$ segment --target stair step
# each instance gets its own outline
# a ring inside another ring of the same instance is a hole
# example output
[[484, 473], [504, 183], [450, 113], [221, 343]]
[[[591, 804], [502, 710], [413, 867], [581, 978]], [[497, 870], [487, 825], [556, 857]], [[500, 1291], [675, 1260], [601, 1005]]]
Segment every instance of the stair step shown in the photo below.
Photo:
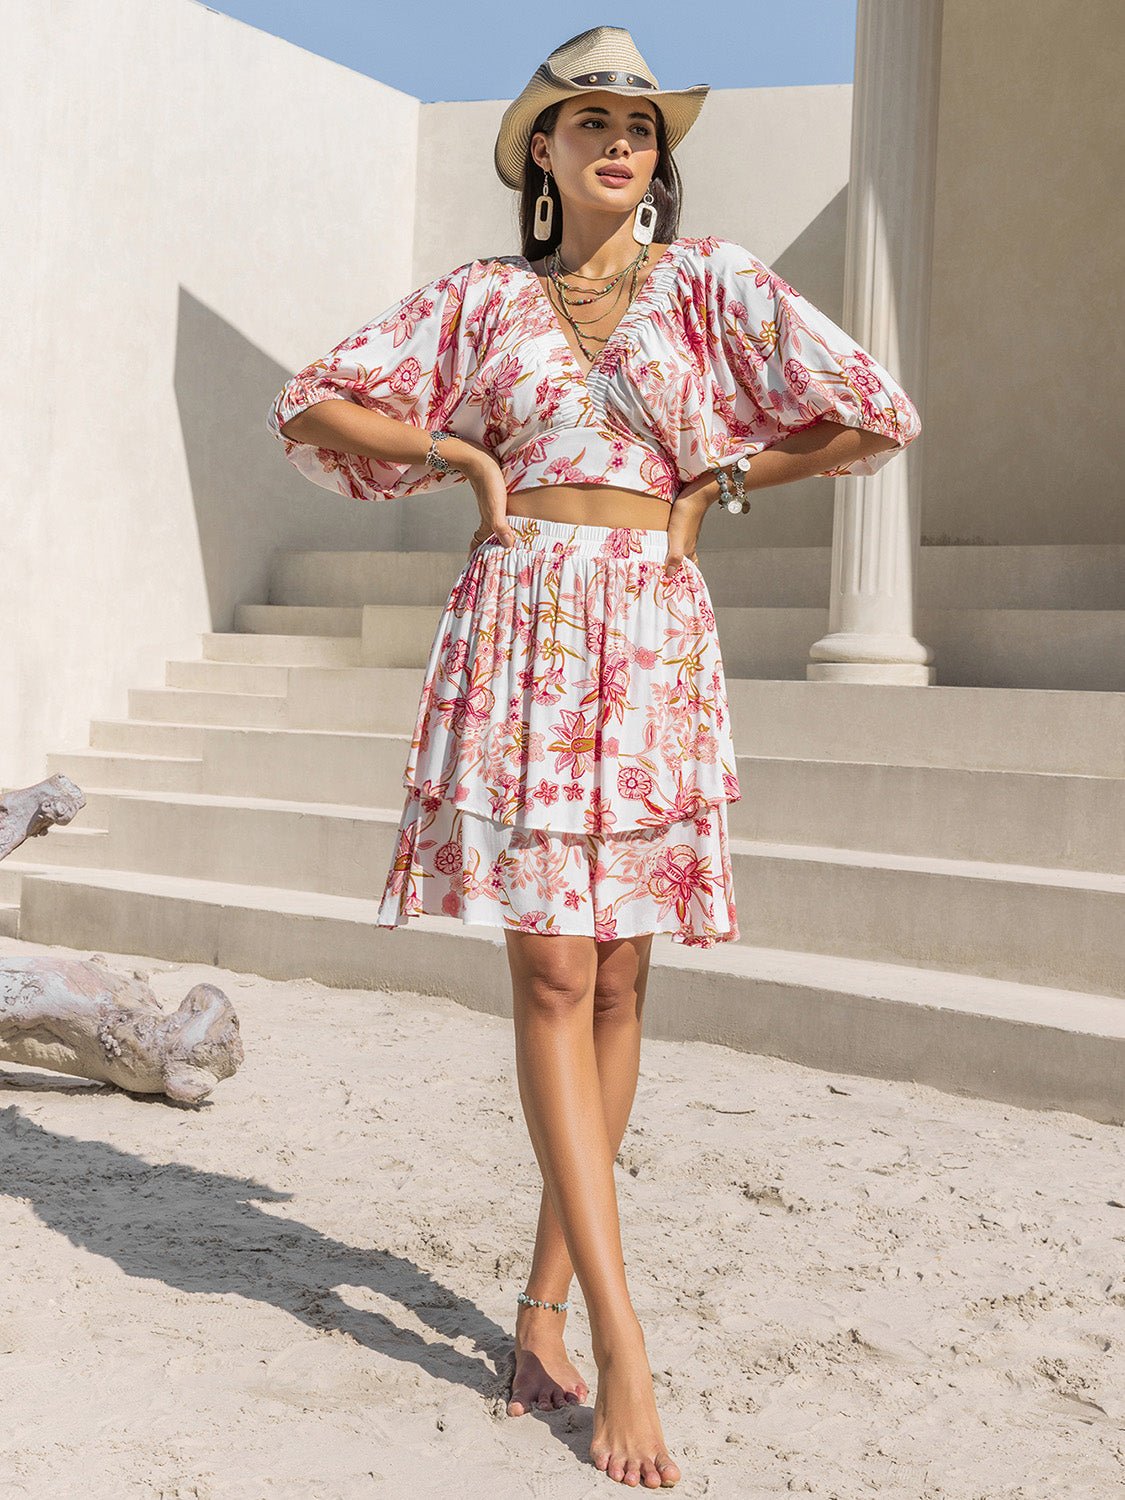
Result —
[[321, 665], [334, 666], [355, 665], [359, 663], [359, 635], [283, 635], [230, 632], [226, 633], [204, 633], [201, 638], [203, 658], [207, 660], [274, 663], [289, 665]]
[[[1125, 693], [942, 686], [911, 686], [758, 679], [727, 676], [734, 740], [740, 754], [802, 760], [985, 769], [1125, 777]], [[349, 733], [411, 733], [423, 682], [423, 669], [368, 666], [334, 667], [299, 665], [290, 668], [288, 695], [206, 693], [174, 688], [132, 690], [129, 720], [94, 720], [91, 746], [194, 755], [205, 727], [266, 728]]]
[[148, 754], [123, 750], [108, 751], [92, 749], [47, 753], [47, 774], [64, 773], [84, 790], [122, 788], [158, 791], [198, 791], [203, 761], [197, 757]]
[[236, 604], [234, 623], [237, 631], [241, 632], [288, 636], [302, 635], [339, 637], [359, 634], [362, 610], [358, 608], [307, 605], [295, 606], [260, 604]]
[[[1102, 777], [738, 755], [737, 766], [744, 797], [728, 809], [730, 833], [735, 837], [791, 843], [1125, 874], [1125, 777]], [[110, 791], [187, 792], [210, 798], [233, 797], [380, 808], [401, 807], [408, 735], [209, 726], [195, 758], [96, 750], [49, 755], [49, 770], [66, 772], [90, 795]]]
[[875, 762], [739, 755], [736, 762], [744, 797], [730, 809], [731, 834], [757, 839], [848, 848], [864, 847], [888, 852], [1125, 874], [1125, 778], [970, 768], [899, 765]]
[[170, 659], [165, 662], [165, 686], [184, 689], [284, 696], [288, 689], [289, 666], [281, 663], [224, 661], [209, 659], [188, 660]]
[[781, 681], [727, 677], [734, 740], [739, 752], [818, 760], [1099, 775], [1125, 777], [1125, 693], [979, 687]]
[[[759, 946], [794, 948], [987, 975], [1125, 995], [1125, 875], [995, 862], [732, 838], [730, 844], [743, 941]], [[261, 797], [112, 790], [87, 793], [86, 816], [111, 830], [102, 856], [90, 841], [58, 850], [58, 863], [168, 872], [181, 876], [277, 885], [376, 901], [392, 856], [401, 804], [386, 808]]]
[[[89, 734], [90, 748], [92, 753], [133, 754], [146, 757], [197, 758], [201, 755], [205, 737], [215, 731], [211, 726], [195, 723], [161, 722], [148, 720], [99, 718], [91, 721]], [[239, 732], [237, 726], [224, 726], [232, 735]]]
[[915, 611], [915, 635], [933, 651], [940, 682], [949, 685], [1113, 692], [1125, 692], [1125, 610], [1069, 609], [937, 609], [922, 607]]
[[[4, 866], [23, 875], [29, 867], [46, 863], [62, 868], [103, 867], [116, 857], [110, 854], [111, 836], [107, 828], [96, 825], [88, 807], [82, 808], [70, 824], [52, 827], [44, 834], [26, 840], [4, 858]], [[78, 820], [89, 819], [89, 823]]]
[[285, 727], [288, 701], [285, 695], [211, 691], [172, 687], [152, 689], [128, 689], [128, 709], [131, 717], [166, 722], [222, 723], [234, 725]]
[[[917, 556], [917, 603], [932, 609], [983, 610], [1026, 609], [1125, 610], [1125, 544], [1080, 544], [922, 545]], [[352, 607], [368, 604], [420, 603], [440, 605], [466, 562], [466, 547], [455, 550], [346, 550], [278, 549], [273, 556], [270, 604]], [[831, 547], [714, 545], [716, 532], [703, 528], [698, 558], [715, 605], [736, 605], [750, 601], [761, 607], [826, 607], [830, 588]]]
[[[916, 611], [916, 635], [933, 651], [942, 685], [1125, 692], [1125, 610], [938, 610], [922, 608]], [[716, 605], [715, 614], [726, 673], [730, 676], [805, 681], [811, 646], [828, 631], [828, 608], [822, 605], [803, 607]], [[367, 604], [360, 609], [364, 663], [419, 668], [426, 663], [439, 617], [439, 604]]]
[[[942, 685], [1125, 692], [1125, 609], [1063, 608], [937, 608], [921, 605], [916, 610], [916, 635], [934, 652]], [[382, 665], [424, 666], [442, 603], [457, 575], [453, 572], [446, 586], [435, 584], [436, 597], [422, 604], [414, 592], [401, 602], [391, 602], [383, 592], [378, 603], [351, 605], [276, 604], [236, 606], [236, 626], [241, 632], [338, 635], [363, 634], [362, 660]], [[829, 628], [825, 602], [792, 605], [716, 603], [716, 620], [728, 674], [778, 680], [805, 680], [810, 648]]]
[[[650, 1034], [666, 1039], [710, 1040], [823, 1069], [904, 1080], [1024, 1107], [1064, 1109], [1110, 1123], [1125, 1124], [1125, 1007], [1117, 997], [904, 965], [743, 944], [704, 950], [682, 947], [659, 935], [654, 941], [645, 1019]], [[21, 941], [206, 964], [276, 978], [306, 977], [325, 984], [440, 994], [489, 1013], [511, 1014], [502, 931], [426, 916], [394, 930], [374, 928], [372, 901], [262, 886], [99, 869], [66, 872], [46, 867], [25, 873]]]

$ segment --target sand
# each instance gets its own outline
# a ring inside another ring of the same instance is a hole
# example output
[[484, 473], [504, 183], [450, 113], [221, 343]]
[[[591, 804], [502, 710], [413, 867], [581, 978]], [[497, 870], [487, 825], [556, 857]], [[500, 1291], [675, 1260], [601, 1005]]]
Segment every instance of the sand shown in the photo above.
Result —
[[[509, 1418], [503, 1405], [516, 1293], [526, 1285], [540, 1185], [518, 1098], [510, 1022], [425, 996], [352, 990], [109, 953], [113, 967], [141, 973], [170, 1007], [202, 979], [222, 987], [239, 1014], [247, 1061], [197, 1109], [0, 1063], [3, 1279], [0, 1308], [0, 1494], [6, 1499], [321, 1500], [452, 1495], [461, 1500], [574, 1500], [628, 1489], [592, 1468], [588, 1455], [596, 1374], [580, 1289], [575, 1281], [567, 1344], [593, 1389], [584, 1406]], [[906, 1084], [828, 1073], [716, 1046], [644, 1040], [639, 1091], [617, 1170], [629, 1283], [646, 1336], [667, 1443], [683, 1472], [677, 1496], [931, 1500], [1113, 1500], [1125, 1493], [1125, 1132], [1072, 1114], [1023, 1110]], [[0, 939], [0, 955], [88, 952]]]

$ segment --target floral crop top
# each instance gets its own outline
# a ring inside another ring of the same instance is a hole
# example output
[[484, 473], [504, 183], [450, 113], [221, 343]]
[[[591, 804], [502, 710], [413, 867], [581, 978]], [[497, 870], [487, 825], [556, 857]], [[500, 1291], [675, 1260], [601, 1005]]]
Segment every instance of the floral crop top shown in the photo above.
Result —
[[420, 428], [449, 430], [485, 445], [499, 462], [509, 494], [543, 485], [602, 484], [673, 500], [682, 486], [704, 472], [758, 452], [822, 418], [889, 436], [897, 444], [825, 474], [872, 474], [921, 432], [920, 415], [894, 378], [838, 326], [743, 246], [719, 237], [679, 237], [664, 251], [585, 376], [531, 263], [517, 255], [473, 259], [413, 291], [294, 376], [279, 392], [268, 413], [267, 426], [285, 445], [285, 456], [311, 481], [355, 499], [385, 500], [463, 483], [458, 471], [443, 474], [422, 462], [394, 463], [295, 442], [279, 430], [295, 414], [325, 399], [348, 399]]

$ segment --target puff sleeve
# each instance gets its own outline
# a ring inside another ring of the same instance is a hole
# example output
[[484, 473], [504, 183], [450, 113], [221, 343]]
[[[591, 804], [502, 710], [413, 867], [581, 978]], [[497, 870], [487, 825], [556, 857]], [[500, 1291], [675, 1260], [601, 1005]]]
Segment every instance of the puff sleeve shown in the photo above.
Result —
[[896, 445], [822, 473], [872, 475], [919, 435], [922, 423], [915, 407], [896, 379], [848, 334], [746, 248], [724, 240], [708, 263], [708, 293], [716, 359], [712, 360], [713, 389], [710, 443], [716, 463], [760, 451], [823, 418], [892, 438]]
[[283, 442], [286, 457], [308, 480], [352, 498], [381, 501], [451, 486], [464, 480], [456, 470], [445, 474], [423, 463], [395, 463], [298, 442], [282, 434], [281, 427], [296, 414], [324, 400], [348, 400], [420, 428], [441, 428], [480, 440], [481, 433], [468, 405], [477, 364], [478, 320], [474, 301], [482, 262], [474, 259], [412, 291], [293, 376], [275, 397], [266, 417], [267, 429]]

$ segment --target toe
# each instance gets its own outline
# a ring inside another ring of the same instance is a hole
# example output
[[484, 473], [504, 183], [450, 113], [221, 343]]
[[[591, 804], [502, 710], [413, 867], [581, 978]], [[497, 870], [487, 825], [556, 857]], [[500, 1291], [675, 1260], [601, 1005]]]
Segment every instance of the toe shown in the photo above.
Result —
[[631, 1486], [637, 1486], [640, 1482], [640, 1465], [639, 1460], [629, 1459], [626, 1464], [624, 1478], [624, 1483]]
[[622, 1480], [625, 1470], [625, 1466], [623, 1460], [615, 1454], [611, 1454], [606, 1470], [607, 1474], [613, 1479], [618, 1481]]
[[641, 1465], [641, 1476], [642, 1484], [650, 1488], [661, 1487], [661, 1477], [654, 1461], [650, 1459], [644, 1459]]
[[604, 1471], [608, 1468], [608, 1464], [610, 1456], [609, 1452], [591, 1450], [590, 1455], [592, 1462], [597, 1469]]
[[662, 1485], [670, 1486], [676, 1483], [681, 1477], [681, 1472], [670, 1455], [665, 1452], [661, 1452], [656, 1455], [656, 1466], [661, 1475]]

